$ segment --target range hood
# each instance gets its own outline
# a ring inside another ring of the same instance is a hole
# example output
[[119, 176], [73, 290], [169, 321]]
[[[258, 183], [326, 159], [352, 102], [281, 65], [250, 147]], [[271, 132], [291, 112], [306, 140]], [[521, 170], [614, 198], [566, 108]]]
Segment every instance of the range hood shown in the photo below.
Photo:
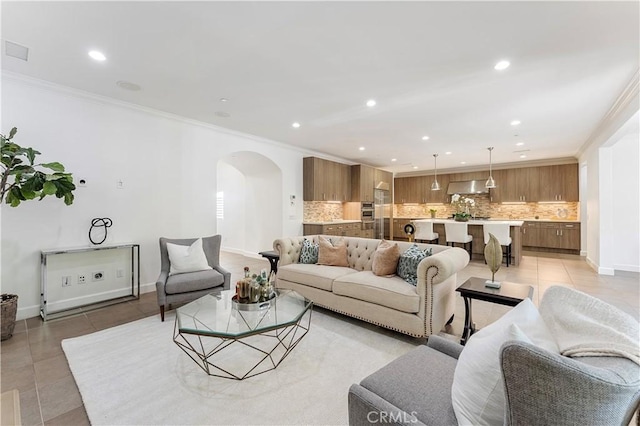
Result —
[[449, 195], [456, 194], [485, 194], [489, 192], [485, 185], [486, 181], [474, 180], [466, 181], [450, 182], [448, 186], [447, 193]]

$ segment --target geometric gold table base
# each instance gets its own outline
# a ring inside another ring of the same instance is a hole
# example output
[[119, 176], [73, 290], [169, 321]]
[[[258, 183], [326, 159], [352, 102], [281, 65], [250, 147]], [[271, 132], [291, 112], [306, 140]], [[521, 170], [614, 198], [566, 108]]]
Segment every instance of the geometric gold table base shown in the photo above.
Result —
[[312, 306], [295, 323], [260, 330], [253, 334], [245, 334], [241, 337], [219, 337], [201, 334], [180, 332], [177, 326], [177, 320], [174, 326], [174, 342], [210, 376], [239, 380], [255, 376], [274, 369], [281, 363], [307, 333], [310, 327]]

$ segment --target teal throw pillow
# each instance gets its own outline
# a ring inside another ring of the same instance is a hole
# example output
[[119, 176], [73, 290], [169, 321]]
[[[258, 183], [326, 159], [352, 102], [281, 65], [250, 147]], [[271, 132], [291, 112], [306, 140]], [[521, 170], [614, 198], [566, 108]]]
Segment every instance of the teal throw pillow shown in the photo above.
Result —
[[432, 254], [432, 248], [421, 250], [418, 246], [414, 244], [401, 255], [398, 262], [397, 273], [399, 276], [407, 282], [415, 286], [417, 285], [417, 269], [419, 262]]
[[299, 261], [299, 263], [304, 264], [316, 264], [318, 261], [319, 247], [319, 243], [314, 243], [310, 241], [305, 238], [303, 241]]

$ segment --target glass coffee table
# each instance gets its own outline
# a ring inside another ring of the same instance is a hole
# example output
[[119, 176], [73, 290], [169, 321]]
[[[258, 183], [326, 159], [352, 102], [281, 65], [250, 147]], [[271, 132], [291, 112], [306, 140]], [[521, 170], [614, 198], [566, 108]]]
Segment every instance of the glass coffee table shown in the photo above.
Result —
[[174, 330], [173, 341], [208, 374], [212, 376], [241, 380], [275, 369], [309, 331], [313, 303], [292, 290], [276, 290], [276, 297], [266, 302], [254, 304], [238, 304], [233, 301], [234, 291], [226, 290], [204, 296], [177, 309]]

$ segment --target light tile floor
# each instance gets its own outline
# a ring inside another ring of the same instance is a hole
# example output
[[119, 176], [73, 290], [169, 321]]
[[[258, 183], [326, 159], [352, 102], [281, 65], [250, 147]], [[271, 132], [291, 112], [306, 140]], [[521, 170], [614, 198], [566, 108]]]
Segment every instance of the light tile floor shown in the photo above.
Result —
[[[1, 392], [16, 388], [20, 393], [21, 413], [23, 425], [85, 425], [89, 423], [83, 404], [60, 344], [63, 339], [87, 334], [152, 315], [159, 315], [155, 293], [145, 293], [139, 299], [64, 318], [43, 323], [39, 317], [18, 321], [13, 337], [0, 344]], [[533, 301], [537, 304], [544, 293], [552, 285], [561, 285], [571, 287], [592, 295], [614, 305], [636, 318], [640, 319], [640, 283], [638, 273], [621, 273], [615, 276], [598, 276], [579, 256], [527, 253], [518, 267], [502, 267], [496, 275], [499, 280], [531, 285], [534, 289]], [[232, 283], [242, 276], [244, 266], [249, 266], [253, 272], [270, 266], [265, 259], [245, 257], [237, 254], [221, 253], [221, 262], [232, 274]], [[474, 300], [473, 305], [474, 321], [480, 328], [496, 320], [511, 308]], [[471, 276], [490, 278], [490, 273], [484, 263], [474, 261], [458, 274], [458, 285]], [[447, 333], [459, 336], [462, 332], [464, 319], [464, 306], [462, 298], [458, 297], [455, 318], [452, 324], [445, 329]]]

